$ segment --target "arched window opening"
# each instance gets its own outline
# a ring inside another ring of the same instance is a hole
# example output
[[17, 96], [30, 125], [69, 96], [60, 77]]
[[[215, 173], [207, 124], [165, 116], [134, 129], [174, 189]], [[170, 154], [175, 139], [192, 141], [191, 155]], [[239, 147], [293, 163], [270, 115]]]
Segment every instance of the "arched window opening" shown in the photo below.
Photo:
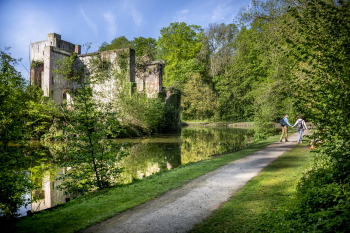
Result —
[[63, 93], [63, 103], [69, 111], [70, 110], [71, 110], [73, 102], [72, 100], [71, 91], [69, 90], [65, 90]]

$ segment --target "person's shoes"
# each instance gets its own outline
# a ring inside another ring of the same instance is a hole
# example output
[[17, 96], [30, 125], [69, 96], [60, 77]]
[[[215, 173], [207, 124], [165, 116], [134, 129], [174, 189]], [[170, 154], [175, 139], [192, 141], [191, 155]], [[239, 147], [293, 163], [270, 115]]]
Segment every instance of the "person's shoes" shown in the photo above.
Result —
[[288, 142], [287, 138], [285, 141], [286, 142]]

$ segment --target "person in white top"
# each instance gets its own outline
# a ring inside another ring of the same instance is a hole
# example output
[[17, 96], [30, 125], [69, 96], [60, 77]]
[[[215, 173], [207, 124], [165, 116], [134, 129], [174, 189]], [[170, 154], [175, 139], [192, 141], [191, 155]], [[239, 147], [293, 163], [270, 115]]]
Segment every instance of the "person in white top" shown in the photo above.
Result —
[[299, 117], [295, 123], [292, 127], [295, 127], [296, 125], [296, 129], [297, 129], [299, 133], [299, 137], [298, 142], [301, 143], [302, 143], [302, 135], [304, 130], [307, 129], [308, 129], [306, 125], [305, 121], [302, 116], [299, 116]]

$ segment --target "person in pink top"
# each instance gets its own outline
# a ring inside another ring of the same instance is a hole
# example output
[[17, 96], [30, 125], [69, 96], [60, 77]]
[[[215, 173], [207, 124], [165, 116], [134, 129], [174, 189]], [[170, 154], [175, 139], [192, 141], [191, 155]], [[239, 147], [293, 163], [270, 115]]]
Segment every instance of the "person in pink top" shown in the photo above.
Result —
[[308, 129], [306, 125], [305, 121], [302, 116], [299, 116], [299, 117], [295, 123], [292, 127], [296, 127], [297, 131], [298, 129], [299, 137], [298, 142], [301, 143], [302, 143], [303, 131], [306, 129]]

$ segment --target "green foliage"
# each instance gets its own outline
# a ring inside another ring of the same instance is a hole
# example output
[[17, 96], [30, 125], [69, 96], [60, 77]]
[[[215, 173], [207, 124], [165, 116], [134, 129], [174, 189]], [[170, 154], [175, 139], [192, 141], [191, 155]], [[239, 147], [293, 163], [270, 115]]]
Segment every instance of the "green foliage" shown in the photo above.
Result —
[[[284, 154], [263, 170], [257, 176], [252, 179], [243, 187], [228, 201], [211, 215], [208, 219], [194, 227], [190, 232], [289, 232], [290, 223], [286, 221], [285, 214], [290, 212], [295, 202], [296, 190], [297, 183], [305, 168], [311, 163], [310, 152], [306, 150], [305, 146], [300, 144]], [[303, 232], [301, 231], [290, 231], [291, 232]]]
[[209, 24], [209, 26], [204, 32], [202, 39], [203, 47], [199, 57], [203, 59], [208, 60], [208, 67], [210, 74], [212, 78], [223, 74], [230, 64], [231, 59], [234, 53], [234, 47], [232, 46], [235, 38], [238, 32], [237, 26], [233, 24], [227, 24], [229, 25], [223, 24]]
[[[78, 193], [84, 193], [97, 188], [101, 189], [113, 186], [121, 171], [118, 162], [121, 158], [127, 154], [124, 146], [117, 143], [111, 140], [106, 140], [110, 136], [115, 136], [121, 131], [116, 114], [109, 102], [104, 101], [105, 97], [104, 83], [110, 79], [109, 72], [101, 64], [103, 61], [98, 57], [91, 57], [89, 63], [89, 67], [82, 66], [75, 69], [73, 79], [78, 80], [83, 80], [80, 84], [79, 88], [75, 91], [72, 103], [66, 103], [68, 107], [63, 109], [64, 120], [61, 124], [63, 135], [61, 139], [65, 140], [65, 147], [61, 150], [59, 160], [63, 163], [63, 167], [71, 168], [59, 177], [64, 181], [60, 187], [67, 192]], [[72, 72], [65, 69], [67, 67], [72, 67], [72, 64], [67, 66], [61, 66], [56, 72], [62, 75], [66, 75]], [[68, 57], [62, 64], [67, 64], [75, 62]], [[94, 88], [97, 84], [100, 88]]]
[[69, 80], [72, 80], [74, 76], [76, 78], [77, 74], [73, 74], [74, 70], [74, 63], [76, 58], [76, 54], [74, 52], [71, 56], [63, 57], [65, 58], [55, 61], [57, 66], [58, 68], [59, 66], [59, 70], [55, 69], [54, 68], [53, 72], [55, 75], [59, 75]]
[[31, 68], [38, 67], [36, 66], [42, 65], [45, 63], [42, 61], [32, 61], [31, 64]]
[[299, 204], [291, 218], [295, 229], [316, 232], [346, 232], [350, 230], [348, 221], [350, 214], [349, 207], [349, 180], [350, 176], [349, 147], [350, 106], [348, 101], [350, 92], [350, 78], [349, 65], [350, 43], [349, 39], [350, 31], [350, 1], [327, 1], [306, 1], [297, 8], [291, 8], [290, 11], [295, 20], [287, 24], [297, 27], [297, 33], [287, 39], [291, 55], [299, 61], [298, 67], [295, 71], [297, 78], [294, 85], [297, 89], [296, 94], [305, 107], [307, 115], [316, 123], [318, 131], [313, 136], [318, 149], [312, 169], [306, 173], [299, 186]]
[[192, 77], [197, 76], [195, 75], [200, 75], [204, 78], [201, 74], [205, 73], [205, 68], [204, 64], [199, 61], [195, 58], [191, 58], [193, 59], [186, 60], [179, 62], [179, 68], [173, 71], [173, 75], [177, 77], [177, 79], [173, 84], [179, 88], [184, 88], [184, 87], [187, 83], [191, 81]]
[[166, 60], [165, 75], [163, 79], [163, 83], [166, 87], [172, 85], [176, 82], [183, 84], [188, 80], [182, 80], [177, 77], [175, 72], [181, 68], [182, 64], [188, 60], [195, 58], [202, 46], [200, 42], [202, 37], [202, 30], [200, 26], [194, 25], [188, 25], [184, 22], [180, 23], [176, 22], [177, 23], [171, 23], [169, 27], [165, 27], [161, 29], [160, 33], [161, 35], [158, 41], [157, 45], [160, 58]]
[[124, 36], [120, 36], [112, 40], [110, 44], [106, 43], [108, 42], [103, 42], [101, 46], [99, 47], [99, 51], [105, 51], [119, 49], [127, 48], [131, 48], [132, 45], [130, 41]]
[[206, 119], [213, 119], [215, 116], [215, 114], [217, 99], [215, 94], [208, 85], [205, 84], [202, 79], [198, 74], [195, 74], [185, 85], [183, 89], [183, 95], [181, 104], [182, 110], [182, 118], [185, 120], [192, 120], [197, 119], [201, 120]]
[[163, 99], [159, 98], [148, 98], [146, 94], [136, 92], [132, 91], [133, 87], [128, 80], [126, 80], [123, 71], [120, 75], [119, 73], [113, 75], [116, 81], [120, 84], [120, 88], [114, 103], [114, 108], [118, 109], [118, 113], [120, 118], [123, 125], [133, 131], [140, 135], [146, 133], [146, 134], [155, 133], [165, 125], [165, 103]]
[[228, 163], [248, 155], [268, 145], [277, 140], [277, 137], [250, 146], [235, 153], [225, 155], [208, 160], [204, 160], [197, 163], [190, 163], [178, 167], [170, 171], [163, 171], [128, 185], [115, 187], [107, 191], [98, 191], [85, 195], [83, 195], [57, 208], [53, 211], [43, 211], [35, 215], [19, 219], [17, 224], [18, 232], [76, 232], [94, 224], [100, 221], [114, 216], [117, 214], [151, 200], [164, 193], [187, 183], [195, 178], [212, 171]]
[[151, 56], [152, 58], [156, 57], [156, 39], [152, 38], [136, 37], [138, 38], [133, 38], [135, 39], [131, 41], [132, 47], [134, 50], [135, 48], [136, 56], [136, 57]]
[[25, 112], [29, 110], [27, 102], [27, 95], [25, 89], [25, 82], [20, 73], [15, 70], [14, 66], [18, 61], [12, 58], [7, 48], [5, 51], [0, 51], [0, 191], [0, 214], [4, 215], [7, 217], [15, 216], [19, 207], [30, 202], [24, 195], [29, 192], [35, 186], [28, 181], [29, 173], [24, 169], [32, 158], [26, 157], [23, 148], [25, 144], [24, 140], [30, 135], [30, 131], [26, 126], [28, 117]]
[[153, 58], [152, 59], [157, 56], [156, 45], [156, 39], [152, 38], [137, 37], [130, 41], [124, 36], [120, 36], [112, 40], [110, 44], [106, 43], [108, 42], [103, 42], [99, 48], [99, 51], [105, 51], [118, 49], [131, 48], [135, 49], [136, 53], [136, 57], [150, 56]]
[[25, 128], [29, 133], [26, 138], [35, 139], [42, 139], [48, 133], [50, 128], [54, 123], [55, 118], [59, 117], [59, 112], [52, 99], [43, 96], [42, 89], [38, 86], [31, 85], [26, 88], [26, 98], [27, 96], [26, 106], [23, 112], [25, 114], [26, 120]]

